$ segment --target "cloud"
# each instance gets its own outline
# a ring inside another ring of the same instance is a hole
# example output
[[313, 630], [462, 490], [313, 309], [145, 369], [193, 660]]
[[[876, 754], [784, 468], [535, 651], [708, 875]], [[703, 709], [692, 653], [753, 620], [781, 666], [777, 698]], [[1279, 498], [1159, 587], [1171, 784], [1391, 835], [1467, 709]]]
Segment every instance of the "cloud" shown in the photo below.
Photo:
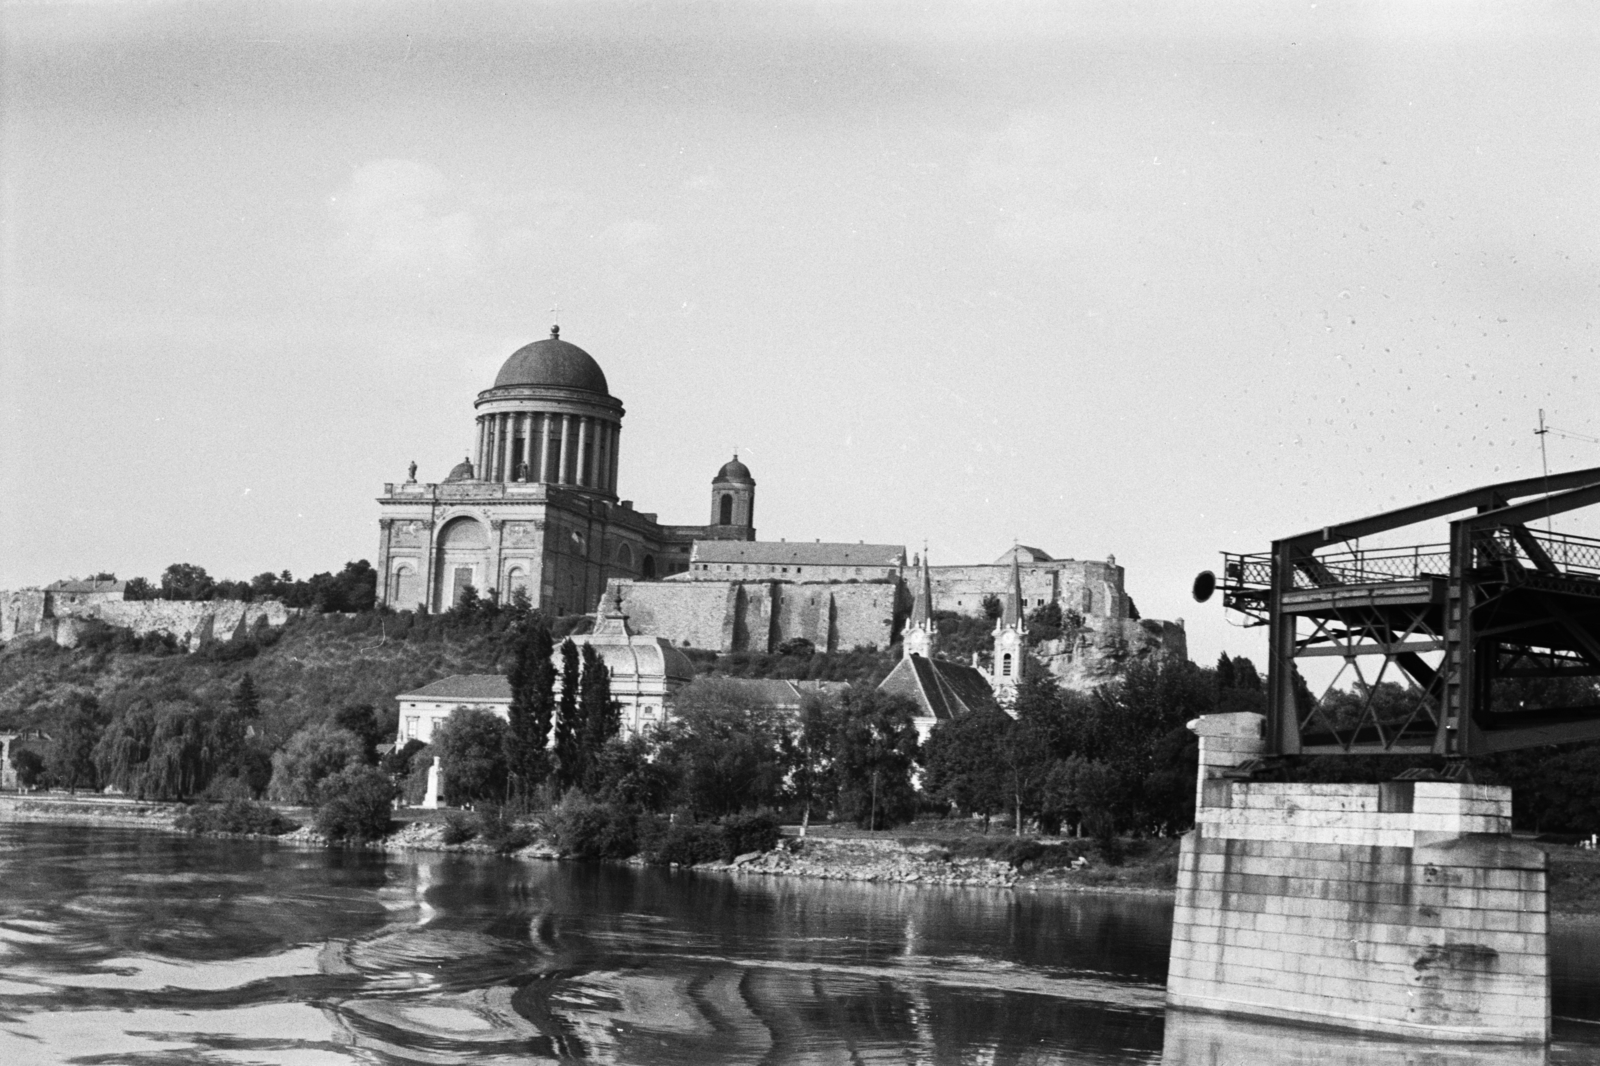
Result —
[[436, 168], [414, 161], [389, 159], [366, 163], [355, 170], [348, 183], [329, 198], [330, 215], [342, 231], [334, 243], [334, 252], [362, 275], [405, 277], [424, 279], [450, 279], [468, 275], [476, 268], [483, 250], [474, 213], [462, 207], [450, 181]]

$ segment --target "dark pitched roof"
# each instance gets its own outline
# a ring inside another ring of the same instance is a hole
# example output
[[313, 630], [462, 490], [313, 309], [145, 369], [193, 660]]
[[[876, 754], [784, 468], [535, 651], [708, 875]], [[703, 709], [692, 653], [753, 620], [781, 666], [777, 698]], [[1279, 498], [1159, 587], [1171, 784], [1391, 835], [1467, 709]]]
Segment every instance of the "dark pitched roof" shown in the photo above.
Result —
[[118, 580], [107, 581], [83, 580], [60, 580], [47, 586], [47, 591], [74, 593], [116, 593], [125, 591], [126, 582]]
[[789, 709], [798, 708], [804, 693], [831, 695], [850, 688], [847, 683], [837, 682], [716, 677], [716, 681], [721, 686], [736, 689], [741, 699], [747, 702], [752, 708]]
[[714, 563], [772, 565], [777, 564], [827, 566], [904, 566], [905, 550], [903, 546], [880, 544], [811, 542], [709, 541], [695, 541], [692, 558], [697, 562]]
[[928, 659], [919, 655], [906, 655], [881, 684], [880, 688], [909, 696], [919, 704], [923, 716], [944, 720], [982, 709], [992, 709], [998, 706], [985, 675], [975, 667], [939, 659]]
[[511, 698], [509, 680], [502, 674], [470, 674], [466, 675], [456, 675], [435, 681], [417, 690], [401, 694], [395, 698], [402, 700], [424, 700], [441, 701], [453, 699], [496, 700], [509, 702]]

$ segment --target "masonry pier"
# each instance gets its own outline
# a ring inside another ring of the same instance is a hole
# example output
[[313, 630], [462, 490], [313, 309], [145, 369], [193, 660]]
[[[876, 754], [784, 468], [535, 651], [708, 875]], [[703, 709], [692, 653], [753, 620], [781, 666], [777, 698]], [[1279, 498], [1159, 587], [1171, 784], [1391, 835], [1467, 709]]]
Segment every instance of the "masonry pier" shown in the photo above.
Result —
[[1543, 1044], [1550, 1036], [1546, 863], [1543, 851], [1510, 838], [1510, 789], [1444, 781], [1397, 781], [1369, 786], [1252, 781], [1236, 767], [1263, 750], [1264, 717], [1246, 713], [1207, 716], [1191, 723], [1201, 744], [1196, 827], [1182, 842], [1167, 997], [1171, 1007], [1435, 1040]]

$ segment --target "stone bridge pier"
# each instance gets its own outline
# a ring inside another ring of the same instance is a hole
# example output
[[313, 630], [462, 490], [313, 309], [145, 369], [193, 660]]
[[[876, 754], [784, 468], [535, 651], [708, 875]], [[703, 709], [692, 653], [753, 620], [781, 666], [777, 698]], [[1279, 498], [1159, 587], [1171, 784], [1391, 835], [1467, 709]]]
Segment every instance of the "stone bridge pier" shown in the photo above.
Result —
[[1510, 838], [1511, 794], [1508, 788], [1446, 782], [1399, 781], [1373, 785], [1274, 783], [1230, 779], [1221, 775], [1262, 750], [1263, 716], [1245, 713], [1207, 716], [1189, 724], [1201, 739], [1196, 827], [1182, 843], [1167, 990], [1169, 1007], [1433, 1040], [1544, 1044], [1550, 1032], [1546, 863], [1543, 851]]

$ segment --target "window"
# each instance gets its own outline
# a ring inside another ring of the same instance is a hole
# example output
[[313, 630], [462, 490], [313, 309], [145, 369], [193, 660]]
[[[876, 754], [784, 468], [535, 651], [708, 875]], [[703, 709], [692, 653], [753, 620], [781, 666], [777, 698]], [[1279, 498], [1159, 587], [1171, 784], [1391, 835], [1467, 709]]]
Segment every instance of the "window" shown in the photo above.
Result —
[[729, 525], [733, 524], [733, 495], [724, 493], [721, 497], [719, 507], [719, 524], [724, 525]]
[[1012, 675], [1012, 655], [1009, 653], [1005, 653], [1002, 659], [1002, 676], [1008, 677]]

